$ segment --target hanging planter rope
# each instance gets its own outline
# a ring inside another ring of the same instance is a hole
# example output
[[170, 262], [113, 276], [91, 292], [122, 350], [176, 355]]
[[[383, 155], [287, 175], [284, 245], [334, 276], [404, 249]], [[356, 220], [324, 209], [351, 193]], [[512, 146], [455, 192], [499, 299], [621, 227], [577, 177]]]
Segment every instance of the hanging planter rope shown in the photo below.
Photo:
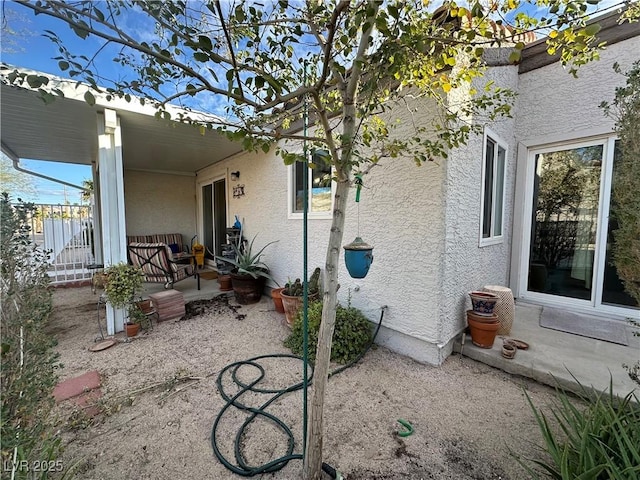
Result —
[[354, 241], [344, 246], [345, 254], [345, 263], [350, 276], [358, 279], [365, 278], [373, 261], [372, 246], [362, 240], [359, 234], [359, 209], [360, 195], [363, 183], [361, 174], [355, 175], [356, 192], [356, 196], [355, 200], [358, 208], [357, 216], [358, 220], [358, 234]]

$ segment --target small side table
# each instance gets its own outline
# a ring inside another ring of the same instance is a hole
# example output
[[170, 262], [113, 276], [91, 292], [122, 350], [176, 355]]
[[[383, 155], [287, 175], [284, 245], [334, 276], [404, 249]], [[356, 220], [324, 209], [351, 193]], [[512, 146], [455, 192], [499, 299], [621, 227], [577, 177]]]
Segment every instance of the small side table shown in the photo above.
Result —
[[511, 289], [507, 287], [496, 285], [488, 285], [483, 288], [484, 291], [497, 295], [500, 299], [496, 304], [494, 312], [497, 315], [500, 326], [497, 332], [497, 335], [508, 335], [510, 332], [513, 324], [515, 312], [515, 304], [513, 295]]

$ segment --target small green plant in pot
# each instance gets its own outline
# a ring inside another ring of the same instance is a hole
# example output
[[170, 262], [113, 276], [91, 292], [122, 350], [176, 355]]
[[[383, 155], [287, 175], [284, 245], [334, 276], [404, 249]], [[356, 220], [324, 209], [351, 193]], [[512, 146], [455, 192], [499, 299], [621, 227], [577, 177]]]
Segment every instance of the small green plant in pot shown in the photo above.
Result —
[[121, 261], [120, 263], [109, 266], [104, 272], [104, 289], [106, 300], [115, 308], [125, 308], [131, 303], [136, 295], [141, 291], [144, 277], [142, 270]]
[[[286, 284], [281, 294], [286, 323], [291, 328], [295, 321], [297, 315], [303, 303], [303, 285], [300, 279], [298, 278], [294, 281], [289, 280]], [[312, 274], [308, 283], [308, 297], [310, 302], [319, 299], [320, 281], [321, 268], [317, 267]]]
[[129, 305], [128, 310], [128, 321], [127, 323], [139, 325], [145, 331], [149, 329], [151, 325], [151, 321], [147, 314], [143, 311], [138, 302], [134, 302]]
[[[372, 341], [372, 325], [361, 311], [352, 306], [344, 307], [338, 304], [336, 312], [336, 322], [332, 341], [331, 360], [343, 364], [349, 363], [355, 360], [365, 351]], [[308, 329], [309, 361], [315, 363], [318, 333], [322, 315], [323, 303], [318, 301], [310, 304], [308, 310]], [[286, 347], [290, 348], [294, 354], [303, 355], [303, 311], [300, 310], [293, 325], [291, 333], [284, 343]]]

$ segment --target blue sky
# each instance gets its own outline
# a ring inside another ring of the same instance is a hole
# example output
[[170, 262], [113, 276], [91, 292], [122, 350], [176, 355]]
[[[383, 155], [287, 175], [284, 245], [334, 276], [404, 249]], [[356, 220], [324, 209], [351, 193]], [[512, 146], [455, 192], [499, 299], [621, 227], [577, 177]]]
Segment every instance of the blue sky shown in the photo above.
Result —
[[[9, 1], [4, 1], [2, 5], [4, 18], [11, 32], [6, 29], [3, 21], [2, 36], [2, 61], [14, 65], [62, 76], [58, 67], [58, 61], [52, 58], [59, 55], [56, 44], [43, 36], [45, 30], [54, 30], [73, 53], [92, 56], [98, 48], [99, 42], [91, 37], [83, 40], [77, 36], [62, 22], [44, 15], [35, 15], [28, 9]], [[25, 168], [75, 184], [81, 184], [83, 179], [91, 179], [90, 167], [69, 164], [26, 160], [22, 162]], [[28, 199], [44, 203], [62, 203], [66, 201], [74, 203], [79, 201], [79, 192], [56, 183], [34, 178], [39, 197]], [[111, 61], [117, 51], [113, 48], [102, 51], [99, 59], [100, 75], [107, 78], [121, 77], [127, 73], [121, 66]], [[134, 26], [138, 32], [151, 38], [154, 30], [135, 12], [128, 12], [119, 19], [128, 28]], [[207, 111], [215, 111], [218, 105], [194, 105], [195, 108]], [[599, 8], [617, 3], [621, 0], [606, 0], [601, 2]], [[525, 10], [535, 10], [535, 4], [525, 4], [521, 7]]]
[[[10, 28], [15, 31], [16, 35], [9, 34], [3, 27], [2, 34], [2, 61], [14, 65], [62, 76], [57, 65], [57, 61], [51, 58], [58, 56], [57, 46], [41, 34], [47, 29], [55, 30], [71, 46], [70, 50], [82, 53], [94, 51], [97, 44], [92, 39], [82, 40], [61, 23], [42, 15], [36, 16], [23, 7], [7, 1], [3, 7]], [[91, 179], [91, 166], [39, 161], [26, 159], [20, 162], [24, 168], [77, 185], [82, 184], [82, 179]], [[80, 203], [80, 191], [60, 184], [33, 177], [34, 184], [38, 196], [23, 195], [23, 199], [40, 203]], [[107, 67], [112, 68], [109, 61], [105, 63]]]

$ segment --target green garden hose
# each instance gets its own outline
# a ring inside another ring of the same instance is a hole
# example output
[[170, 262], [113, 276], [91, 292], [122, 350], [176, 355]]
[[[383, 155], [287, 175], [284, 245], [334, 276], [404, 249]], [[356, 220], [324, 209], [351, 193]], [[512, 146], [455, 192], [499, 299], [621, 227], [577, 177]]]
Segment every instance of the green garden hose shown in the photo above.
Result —
[[[224, 466], [235, 474], [248, 477], [260, 474], [276, 472], [286, 466], [290, 460], [303, 459], [303, 454], [293, 453], [294, 447], [294, 437], [290, 427], [282, 420], [266, 411], [268, 407], [285, 394], [302, 389], [304, 384], [310, 385], [313, 377], [313, 366], [308, 364], [306, 380], [282, 389], [265, 389], [258, 386], [265, 376], [265, 368], [260, 364], [260, 360], [279, 358], [304, 360], [300, 356], [289, 354], [271, 354], [253, 357], [249, 359], [232, 363], [226, 366], [218, 375], [216, 383], [219, 392], [226, 403], [216, 417], [212, 427], [211, 440], [213, 450], [215, 455]], [[261, 465], [251, 466], [247, 464], [242, 451], [242, 439], [248, 426], [259, 416], [263, 419], [271, 422], [279, 428], [287, 438], [288, 444], [286, 454]], [[249, 413], [248, 417], [238, 429], [234, 442], [234, 449], [235, 463], [233, 463], [222, 454], [217, 443], [217, 430], [223, 415], [232, 406]], [[383, 306], [379, 322], [371, 341], [365, 350], [353, 361], [331, 372], [328, 377], [338, 374], [356, 363], [366, 354], [373, 344], [381, 326], [386, 306]], [[273, 395], [268, 400], [257, 408], [243, 404], [240, 398], [248, 392]], [[238, 369], [249, 366], [256, 369], [257, 376], [250, 382], [246, 383], [238, 379]], [[230, 395], [224, 390], [223, 381], [224, 375], [229, 375], [232, 382], [240, 388], [234, 395]], [[323, 463], [322, 469], [332, 478], [341, 478], [341, 474], [328, 464]]]
[[414, 433], [413, 426], [407, 421], [403, 419], [398, 419], [397, 422], [401, 424], [405, 429], [406, 430], [401, 430], [397, 432], [397, 435], [401, 437], [407, 437], [413, 434]]

